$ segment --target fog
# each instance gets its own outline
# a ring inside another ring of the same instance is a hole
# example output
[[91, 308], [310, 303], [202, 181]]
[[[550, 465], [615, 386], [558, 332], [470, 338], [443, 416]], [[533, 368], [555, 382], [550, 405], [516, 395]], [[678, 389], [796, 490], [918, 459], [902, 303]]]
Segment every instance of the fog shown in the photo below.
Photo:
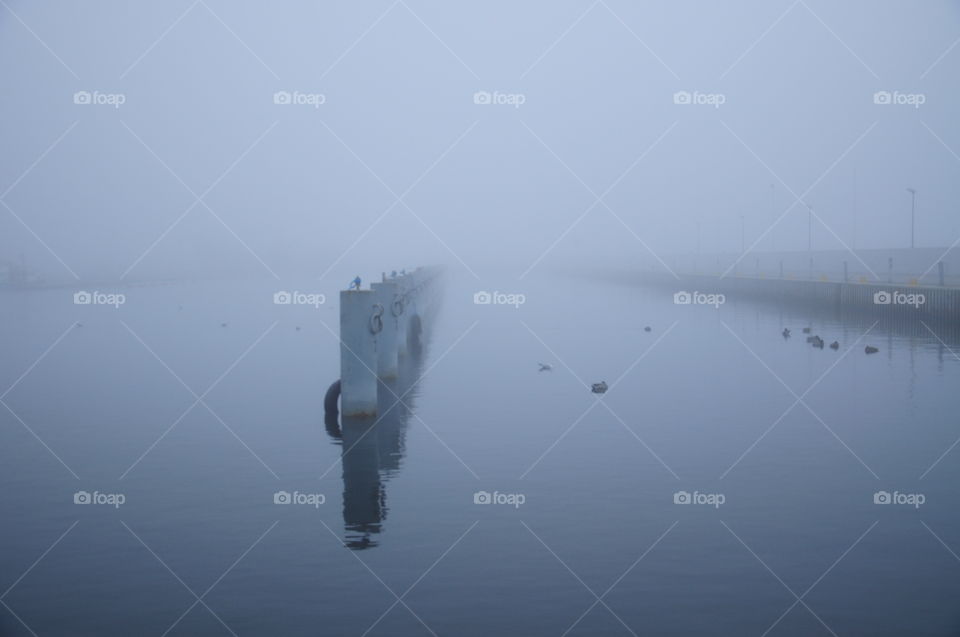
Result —
[[[960, 234], [955, 205], [960, 197], [960, 123], [957, 119], [960, 9], [957, 2], [623, 2], [429, 3], [418, 1], [241, 3], [212, 0], [159, 3], [35, 3], [7, 0], [0, 9], [1, 82], [0, 260], [23, 261], [49, 282], [109, 281], [231, 276], [314, 277], [440, 262], [480, 281], [503, 268], [519, 278], [542, 269], [602, 263], [634, 268], [700, 249], [703, 253], [778, 250], [807, 250], [808, 204], [814, 211], [812, 242], [815, 251], [909, 247], [910, 187], [917, 189], [916, 246], [948, 248]], [[86, 91], [94, 104], [75, 103], [75, 93]]]
[[960, 0], [488, 1], [167, 0], [162, 2], [0, 0], [0, 527], [0, 637], [19, 635], [663, 635], [957, 635], [960, 549], [960, 215]]

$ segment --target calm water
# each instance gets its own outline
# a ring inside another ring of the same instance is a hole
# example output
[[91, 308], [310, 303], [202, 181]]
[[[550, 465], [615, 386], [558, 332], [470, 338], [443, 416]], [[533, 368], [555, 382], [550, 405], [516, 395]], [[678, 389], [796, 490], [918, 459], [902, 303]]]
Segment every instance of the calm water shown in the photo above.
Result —
[[[472, 304], [476, 281], [452, 280], [422, 360], [409, 359], [405, 376], [390, 388], [404, 400], [371, 432], [361, 423], [324, 423], [322, 394], [338, 374], [337, 310], [332, 288], [321, 308], [273, 305], [274, 282], [185, 284], [123, 290], [128, 298], [120, 308], [73, 305], [70, 290], [2, 294], [2, 345], [0, 427], [0, 635], [303, 635], [562, 635], [764, 635], [960, 635], [960, 448], [947, 452], [960, 435], [960, 362], [956, 337], [937, 329], [873, 326], [871, 322], [729, 299], [721, 308], [673, 305], [671, 293], [596, 281], [545, 278], [497, 288], [527, 295], [522, 307]], [[877, 491], [923, 497], [922, 505], [873, 503]], [[804, 343], [804, 324], [842, 348], [817, 350]], [[77, 491], [124, 499], [122, 505], [73, 503]], [[523, 504], [474, 504], [478, 490]], [[677, 491], [722, 505], [674, 504]], [[600, 400], [583, 385], [602, 380], [613, 386]], [[288, 492], [303, 503], [274, 504], [276, 492]]]

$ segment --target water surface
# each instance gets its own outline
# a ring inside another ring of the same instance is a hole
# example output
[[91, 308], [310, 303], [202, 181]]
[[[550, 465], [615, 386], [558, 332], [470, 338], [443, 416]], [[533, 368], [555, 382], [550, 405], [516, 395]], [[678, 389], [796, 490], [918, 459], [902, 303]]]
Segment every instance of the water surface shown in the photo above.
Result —
[[[728, 298], [720, 308], [673, 304], [672, 292], [588, 279], [550, 278], [500, 283], [499, 291], [525, 294], [522, 306], [474, 305], [473, 292], [493, 285], [452, 277], [422, 358], [408, 358], [404, 376], [384, 392], [385, 408], [404, 397], [378, 425], [324, 422], [322, 394], [339, 373], [335, 292], [322, 307], [273, 305], [274, 282], [210, 282], [129, 288], [122, 307], [74, 306], [70, 291], [2, 292], [1, 436], [0, 635], [210, 634], [439, 635], [690, 635], [953, 635], [960, 631], [960, 544], [958, 423], [960, 364], [956, 335], [941, 327], [874, 325], [869, 317], [850, 318]], [[124, 495], [122, 506], [73, 504], [77, 491]], [[874, 504], [877, 491], [924, 496], [922, 506]], [[274, 504], [277, 492], [323, 496], [323, 504]], [[800, 331], [806, 325], [840, 350], [811, 348]], [[674, 503], [677, 492], [723, 500], [720, 506]], [[523, 504], [474, 504], [480, 491], [523, 500]], [[612, 388], [601, 397], [585, 385], [604, 379]]]

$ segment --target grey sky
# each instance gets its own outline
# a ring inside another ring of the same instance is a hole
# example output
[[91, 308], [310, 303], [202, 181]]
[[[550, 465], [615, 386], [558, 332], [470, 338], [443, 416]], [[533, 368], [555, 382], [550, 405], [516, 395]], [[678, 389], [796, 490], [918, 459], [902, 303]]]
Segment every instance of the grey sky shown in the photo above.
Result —
[[[241, 3], [213, 0], [154, 3], [31, 3], [6, 0], [0, 8], [0, 78], [4, 87], [0, 110], [0, 196], [0, 259], [24, 257], [50, 279], [106, 279], [229, 274], [319, 276], [339, 260], [334, 272], [444, 261], [483, 276], [487, 268], [508, 263], [516, 272], [578, 260], [650, 261], [646, 247], [661, 255], [694, 250], [699, 221], [704, 251], [738, 251], [742, 214], [749, 245], [802, 194], [826, 225], [815, 224], [814, 243], [818, 249], [909, 245], [909, 185], [918, 189], [917, 245], [948, 246], [960, 235], [960, 123], [957, 119], [960, 22], [958, 2], [662, 2], [586, 1], [447, 3], [417, 1]], [[806, 249], [806, 208], [797, 204], [757, 249]], [[77, 91], [124, 95], [122, 106], [73, 103]], [[889, 93], [920, 104], [876, 104], [877, 91]], [[474, 103], [481, 90], [522, 105]], [[723, 104], [676, 104], [678, 90], [700, 99]], [[278, 90], [299, 99], [323, 104], [276, 104]], [[858, 216], [854, 231], [854, 174]]]

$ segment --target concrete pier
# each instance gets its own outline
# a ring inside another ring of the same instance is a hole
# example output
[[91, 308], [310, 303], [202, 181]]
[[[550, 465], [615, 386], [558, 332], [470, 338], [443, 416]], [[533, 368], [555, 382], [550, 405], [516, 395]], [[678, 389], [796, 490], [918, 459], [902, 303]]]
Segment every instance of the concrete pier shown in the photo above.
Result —
[[666, 273], [645, 273], [638, 276], [641, 282], [669, 288], [675, 292], [681, 290], [725, 294], [728, 300], [748, 298], [831, 308], [848, 312], [859, 312], [880, 318], [893, 317], [939, 323], [960, 321], [960, 288], [889, 283], [874, 283], [819, 280], [799, 280], [787, 278], [769, 278], [699, 275], [680, 275], [678, 279]]
[[376, 415], [377, 391], [377, 377], [376, 373], [377, 357], [374, 314], [377, 303], [377, 293], [372, 290], [342, 290], [340, 294], [340, 316], [341, 406], [341, 412], [346, 415], [362, 417]]
[[404, 310], [404, 300], [400, 292], [398, 282], [394, 279], [372, 283], [371, 287], [384, 310], [382, 315], [383, 327], [382, 331], [376, 335], [377, 357], [377, 364], [376, 368], [378, 376], [383, 379], [395, 378], [398, 373], [399, 343]]
[[377, 396], [380, 380], [396, 378], [400, 367], [400, 357], [405, 357], [412, 348], [419, 348], [421, 333], [432, 321], [439, 295], [438, 290], [443, 269], [430, 267], [395, 276], [384, 276], [380, 282], [373, 283], [370, 290], [345, 290], [340, 292], [341, 384], [340, 405], [343, 416], [360, 418], [377, 416]]

